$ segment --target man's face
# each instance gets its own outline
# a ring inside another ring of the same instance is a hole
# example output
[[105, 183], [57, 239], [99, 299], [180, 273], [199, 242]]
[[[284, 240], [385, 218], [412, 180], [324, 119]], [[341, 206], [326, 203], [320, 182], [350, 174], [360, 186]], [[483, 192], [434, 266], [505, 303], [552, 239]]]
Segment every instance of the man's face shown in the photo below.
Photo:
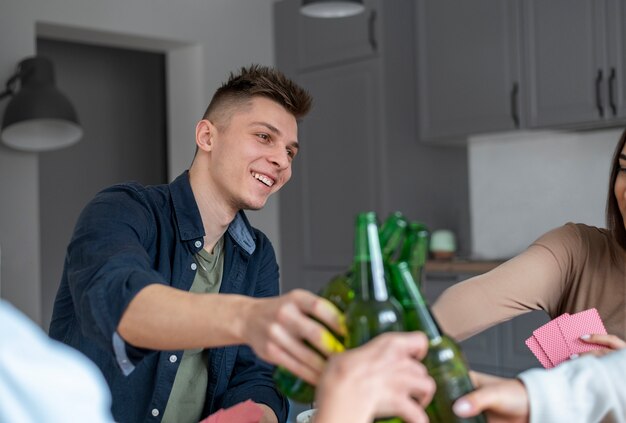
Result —
[[225, 125], [217, 125], [212, 144], [210, 173], [219, 193], [228, 204], [236, 210], [242, 209], [257, 210], [264, 206], [269, 196], [280, 189], [291, 178], [291, 164], [298, 150], [297, 135], [297, 125], [295, 117], [279, 104], [264, 97], [256, 97], [251, 100], [250, 104], [239, 108]]

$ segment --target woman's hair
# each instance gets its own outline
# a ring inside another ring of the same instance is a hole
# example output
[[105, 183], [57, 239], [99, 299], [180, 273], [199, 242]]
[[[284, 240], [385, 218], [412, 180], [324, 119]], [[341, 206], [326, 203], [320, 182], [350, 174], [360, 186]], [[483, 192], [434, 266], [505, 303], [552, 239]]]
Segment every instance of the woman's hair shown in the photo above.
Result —
[[624, 218], [621, 214], [615, 193], [614, 187], [618, 174], [620, 171], [619, 159], [626, 142], [626, 129], [622, 134], [620, 139], [616, 147], [611, 164], [611, 168], [607, 200], [606, 213], [606, 221], [607, 227], [613, 236], [622, 248], [626, 249], [626, 231], [624, 223]]
[[264, 97], [274, 101], [282, 106], [298, 120], [307, 114], [311, 106], [312, 101], [311, 97], [307, 91], [288, 78], [281, 72], [273, 68], [254, 64], [248, 67], [241, 68], [238, 74], [231, 73], [229, 79], [215, 93], [203, 117], [212, 121], [218, 125], [226, 125], [235, 110], [242, 107], [246, 107], [254, 97]]

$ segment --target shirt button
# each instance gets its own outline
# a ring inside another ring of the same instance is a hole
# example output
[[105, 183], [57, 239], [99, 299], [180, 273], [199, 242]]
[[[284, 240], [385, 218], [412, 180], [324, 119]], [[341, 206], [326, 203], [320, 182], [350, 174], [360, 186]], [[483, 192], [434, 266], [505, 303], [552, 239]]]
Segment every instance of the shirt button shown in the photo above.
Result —
[[192, 263], [191, 265], [191, 269], [195, 271], [197, 268], [197, 267], [196, 263]]
[[158, 409], [154, 408], [153, 410], [152, 408], [151, 414], [155, 417], [156, 417], [160, 414]]
[[200, 248], [202, 246], [202, 242], [198, 240], [196, 241], [195, 242], [195, 246], [196, 248]]
[[176, 355], [172, 355], [169, 357], [169, 361], [172, 363], [175, 363], [177, 361], [177, 357]]

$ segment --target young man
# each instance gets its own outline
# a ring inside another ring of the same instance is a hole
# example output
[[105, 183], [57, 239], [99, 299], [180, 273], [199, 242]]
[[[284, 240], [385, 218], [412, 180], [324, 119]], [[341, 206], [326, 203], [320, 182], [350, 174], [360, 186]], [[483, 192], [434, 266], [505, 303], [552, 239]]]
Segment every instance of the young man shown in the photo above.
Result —
[[278, 268], [272, 246], [264, 234], [250, 226], [242, 210], [263, 208], [266, 200], [290, 179], [292, 162], [298, 151], [297, 120], [309, 111], [311, 99], [305, 91], [274, 69], [254, 65], [233, 76], [216, 92], [204, 116], [196, 128], [196, 154], [190, 169], [168, 185], [145, 187], [135, 183], [120, 184], [99, 192], [81, 213], [68, 249], [61, 283], [55, 303], [49, 335], [82, 351], [100, 367], [112, 391], [114, 419], [124, 422], [154, 421], [195, 422], [217, 410], [251, 398], [264, 408], [264, 422], [286, 421], [288, 402], [276, 389], [271, 376], [273, 368], [264, 361], [280, 364], [309, 381], [317, 382], [324, 360], [304, 345], [306, 340], [327, 355], [337, 349], [329, 332], [307, 315], [312, 315], [341, 334], [340, 320], [336, 309], [328, 302], [308, 292], [297, 290], [278, 298]]

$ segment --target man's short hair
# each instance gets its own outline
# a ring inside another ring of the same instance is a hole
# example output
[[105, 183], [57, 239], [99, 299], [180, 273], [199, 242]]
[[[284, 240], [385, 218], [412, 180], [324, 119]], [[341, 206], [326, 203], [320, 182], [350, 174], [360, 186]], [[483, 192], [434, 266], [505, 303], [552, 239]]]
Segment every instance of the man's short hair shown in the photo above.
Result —
[[312, 99], [308, 92], [285, 76], [282, 72], [270, 67], [253, 64], [248, 67], [242, 67], [239, 73], [231, 73], [228, 80], [216, 91], [202, 119], [210, 120], [217, 125], [227, 125], [235, 109], [249, 102], [254, 97], [264, 97], [274, 101], [282, 106], [298, 120], [307, 114], [311, 107]]

